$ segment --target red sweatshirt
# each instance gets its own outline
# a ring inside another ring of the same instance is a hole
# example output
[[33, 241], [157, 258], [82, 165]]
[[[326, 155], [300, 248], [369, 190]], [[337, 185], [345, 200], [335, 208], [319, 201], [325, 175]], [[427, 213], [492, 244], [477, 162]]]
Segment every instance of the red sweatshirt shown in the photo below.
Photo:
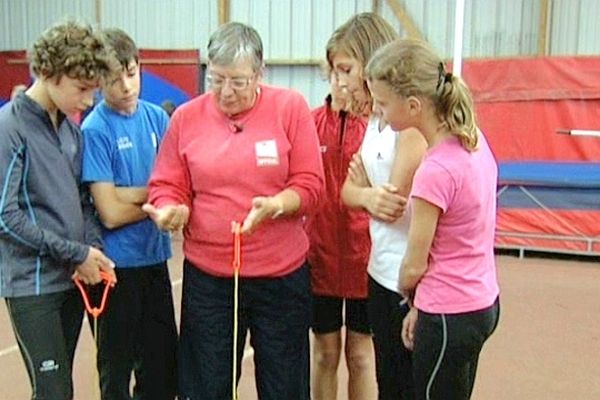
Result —
[[261, 85], [261, 90], [253, 108], [233, 121], [219, 110], [211, 92], [200, 96], [179, 107], [173, 115], [168, 131], [161, 146], [149, 184], [149, 202], [158, 207], [170, 204], [187, 204], [191, 211], [190, 219], [184, 231], [184, 254], [195, 266], [214, 276], [232, 276], [233, 238], [231, 231], [231, 221], [243, 221], [250, 210], [252, 197], [274, 195], [286, 188], [295, 190], [301, 198], [300, 210], [293, 216], [264, 221], [253, 234], [242, 238], [241, 277], [273, 277], [282, 276], [292, 272], [304, 263], [308, 249], [308, 240], [302, 226], [302, 217], [307, 211], [315, 209], [323, 188], [323, 174], [315, 126], [307, 104], [300, 94], [291, 90]]

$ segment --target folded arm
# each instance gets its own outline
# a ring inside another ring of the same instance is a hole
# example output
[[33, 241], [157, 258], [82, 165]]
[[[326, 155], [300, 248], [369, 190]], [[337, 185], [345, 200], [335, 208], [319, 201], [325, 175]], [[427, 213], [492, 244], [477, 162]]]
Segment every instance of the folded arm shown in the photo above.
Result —
[[145, 188], [117, 188], [113, 183], [105, 182], [95, 182], [90, 185], [90, 190], [102, 224], [108, 229], [115, 229], [125, 225], [139, 221], [147, 217], [146, 213], [142, 210], [141, 206], [144, 202], [147, 196], [147, 192]]

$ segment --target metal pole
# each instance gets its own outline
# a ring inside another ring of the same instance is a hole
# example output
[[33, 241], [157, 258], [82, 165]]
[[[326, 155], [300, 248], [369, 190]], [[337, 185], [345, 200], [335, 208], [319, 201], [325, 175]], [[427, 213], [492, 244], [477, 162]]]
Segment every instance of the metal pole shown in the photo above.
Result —
[[453, 69], [452, 73], [456, 76], [461, 76], [462, 66], [462, 54], [463, 42], [464, 20], [464, 14], [465, 0], [456, 0], [455, 17], [454, 43], [453, 64]]

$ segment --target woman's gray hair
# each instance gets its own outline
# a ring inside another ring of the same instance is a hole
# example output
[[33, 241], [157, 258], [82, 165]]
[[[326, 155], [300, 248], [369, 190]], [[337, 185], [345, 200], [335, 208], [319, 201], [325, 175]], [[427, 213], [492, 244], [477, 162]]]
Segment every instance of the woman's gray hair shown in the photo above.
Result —
[[237, 22], [230, 22], [219, 27], [210, 37], [208, 45], [208, 61], [214, 64], [223, 66], [231, 64], [241, 59], [246, 58], [251, 61], [255, 71], [259, 71], [263, 66], [263, 46], [262, 41], [257, 31], [253, 28], [247, 25]]

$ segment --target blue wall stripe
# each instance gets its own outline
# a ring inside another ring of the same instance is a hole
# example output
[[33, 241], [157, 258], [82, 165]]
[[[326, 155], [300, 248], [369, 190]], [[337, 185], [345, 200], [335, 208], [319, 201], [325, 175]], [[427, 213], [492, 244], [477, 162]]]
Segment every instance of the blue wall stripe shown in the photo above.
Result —
[[0, 227], [7, 233], [15, 239], [20, 242], [37, 250], [37, 246], [36, 246], [25, 239], [20, 237], [14, 232], [9, 229], [2, 217], [4, 210], [6, 198], [7, 193], [9, 184], [10, 177], [13, 172], [16, 162], [19, 156], [24, 150], [24, 146], [21, 146], [15, 153], [9, 165], [7, 173], [5, 177], [4, 186], [2, 192], [2, 196], [0, 199]]
[[[600, 210], [600, 189], [591, 188], [589, 189], [580, 188], [528, 186], [524, 185], [523, 186], [527, 192], [545, 206], [551, 209], [566, 210], [592, 210], [596, 211]], [[517, 185], [513, 186], [509, 185], [498, 197], [498, 204], [499, 208], [539, 209], [539, 205], [530, 197]], [[506, 187], [501, 184], [500, 188]]]

